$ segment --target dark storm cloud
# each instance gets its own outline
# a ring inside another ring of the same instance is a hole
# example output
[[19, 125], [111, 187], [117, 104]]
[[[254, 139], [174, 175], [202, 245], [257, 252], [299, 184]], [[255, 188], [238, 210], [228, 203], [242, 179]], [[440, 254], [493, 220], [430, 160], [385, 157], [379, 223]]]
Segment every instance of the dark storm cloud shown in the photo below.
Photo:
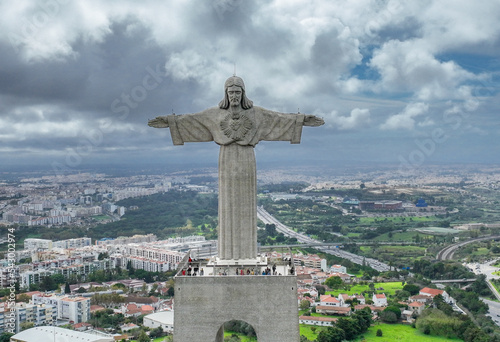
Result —
[[[452, 135], [470, 143], [468, 150], [478, 149], [498, 134], [498, 117], [494, 115], [494, 91], [479, 96], [476, 88], [496, 89], [495, 67], [468, 68], [464, 59], [454, 64], [455, 53], [473, 46], [476, 55], [497, 55], [500, 26], [497, 19], [500, 6], [471, 5], [466, 1], [460, 2], [453, 13], [442, 9], [451, 5], [432, 1], [424, 8], [409, 3], [369, 1], [363, 4], [328, 1], [309, 2], [218, 0], [209, 2], [189, 1], [160, 2], [144, 0], [139, 7], [135, 1], [107, 2], [94, 1], [50, 2], [58, 5], [47, 11], [41, 2], [22, 0], [0, 5], [0, 159], [29, 156], [65, 166], [77, 167], [90, 161], [151, 160], [178, 161], [189, 155], [197, 159], [217, 158], [216, 144], [194, 144], [173, 148], [168, 129], [151, 129], [146, 121], [158, 115], [196, 112], [217, 104], [221, 98], [224, 80], [232, 74], [234, 62], [238, 74], [245, 79], [248, 95], [258, 105], [285, 112], [305, 112], [324, 116], [328, 124], [316, 130], [305, 128], [301, 146], [279, 143], [258, 145], [257, 154], [260, 160], [288, 159], [299, 160], [320, 156], [324, 159], [377, 158], [397, 162], [397, 155], [406, 156], [416, 148], [415, 141], [437, 128], [448, 129]], [[471, 129], [464, 122], [459, 129], [451, 130], [442, 116], [447, 111], [458, 117], [464, 113], [481, 117]], [[428, 160], [438, 159], [442, 150], [450, 154], [454, 147], [445, 143]], [[23, 30], [31, 25], [38, 30], [23, 36]], [[411, 108], [428, 108], [428, 111], [412, 112]]]

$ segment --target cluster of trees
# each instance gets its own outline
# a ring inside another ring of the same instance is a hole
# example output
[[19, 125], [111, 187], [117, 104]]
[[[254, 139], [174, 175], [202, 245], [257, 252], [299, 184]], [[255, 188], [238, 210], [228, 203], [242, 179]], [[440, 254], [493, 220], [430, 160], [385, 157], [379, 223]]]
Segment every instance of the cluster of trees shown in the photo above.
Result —
[[[128, 211], [120, 221], [113, 222], [99, 225], [89, 231], [89, 236], [97, 239], [105, 237], [154, 233], [160, 238], [165, 238], [174, 234], [189, 235], [199, 232], [197, 227], [208, 222], [212, 223], [217, 222], [218, 209], [218, 200], [216, 195], [201, 195], [195, 192], [189, 191], [169, 191], [169, 192], [154, 194], [149, 196], [125, 199], [117, 202], [117, 205], [128, 207], [131, 206], [136, 206], [140, 209]], [[216, 229], [216, 225], [210, 228]]]
[[[249, 337], [255, 337], [256, 335], [254, 328], [249, 324], [243, 321], [237, 320], [231, 320], [231, 321], [224, 323], [224, 331], [234, 332], [235, 333], [239, 333]], [[235, 339], [233, 337], [233, 340], [229, 340], [232, 342]], [[239, 341], [239, 338], [235, 335], [238, 339]]]
[[266, 224], [264, 229], [259, 229], [257, 232], [257, 241], [263, 245], [286, 244], [296, 244], [298, 240], [294, 237], [290, 238], [281, 233], [277, 231], [274, 224]]
[[333, 326], [321, 331], [316, 340], [318, 342], [341, 342], [345, 340], [354, 340], [360, 335], [366, 332], [372, 323], [371, 312], [369, 308], [365, 308], [356, 312], [347, 318], [339, 318]]
[[454, 311], [450, 305], [444, 302], [442, 297], [439, 295], [434, 298], [433, 304], [436, 307], [427, 309], [420, 315], [416, 322], [416, 327], [425, 334], [443, 336], [447, 338], [458, 338], [468, 342], [496, 342], [500, 341], [500, 336], [495, 334], [489, 334], [476, 326], [472, 321], [470, 317]]
[[116, 329], [125, 322], [125, 318], [123, 314], [119, 313], [115, 314], [111, 308], [106, 310], [98, 311], [92, 314], [91, 318], [89, 319], [88, 323], [94, 326], [102, 328], [114, 328]]
[[464, 266], [456, 262], [432, 262], [428, 260], [422, 259], [420, 260], [415, 260], [412, 271], [418, 273], [427, 278], [432, 279], [454, 279], [469, 278], [473, 278], [476, 276], [471, 272]]
[[116, 293], [113, 293], [109, 294], [96, 294], [91, 297], [91, 305], [100, 305], [106, 307], [108, 307], [118, 305], [125, 302], [125, 297], [122, 296]]
[[292, 193], [299, 192], [309, 186], [309, 184], [304, 182], [283, 182], [278, 184], [271, 183], [273, 184], [266, 184], [258, 187], [258, 191], [259, 193], [266, 192], [290, 192]]

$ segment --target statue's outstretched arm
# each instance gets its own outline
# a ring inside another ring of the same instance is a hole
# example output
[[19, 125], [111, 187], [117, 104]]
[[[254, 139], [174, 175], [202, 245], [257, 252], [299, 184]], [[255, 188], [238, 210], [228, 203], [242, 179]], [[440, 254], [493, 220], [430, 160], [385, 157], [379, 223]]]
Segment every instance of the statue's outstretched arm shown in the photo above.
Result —
[[314, 115], [305, 115], [303, 125], [306, 126], [320, 126], [324, 124], [324, 120], [321, 118]]
[[154, 119], [149, 120], [148, 122], [148, 126], [158, 128], [168, 128], [169, 126], [167, 116], [159, 116]]

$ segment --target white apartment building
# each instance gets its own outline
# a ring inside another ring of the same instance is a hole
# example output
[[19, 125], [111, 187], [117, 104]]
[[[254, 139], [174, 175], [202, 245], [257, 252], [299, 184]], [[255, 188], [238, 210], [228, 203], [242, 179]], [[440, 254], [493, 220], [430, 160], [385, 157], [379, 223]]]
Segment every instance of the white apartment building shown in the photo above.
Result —
[[171, 264], [173, 269], [175, 269], [180, 261], [181, 261], [185, 255], [185, 253], [174, 251], [167, 250], [159, 248], [154, 248], [150, 246], [136, 245], [128, 245], [123, 247], [123, 254], [128, 257], [138, 257], [155, 261], [167, 262]]
[[327, 271], [327, 268], [326, 259], [323, 259], [316, 255], [312, 254], [308, 255], [293, 255], [294, 263], [297, 267], [302, 265], [306, 267], [314, 268], [324, 270], [322, 271]]
[[57, 310], [57, 318], [59, 319], [68, 320], [73, 323], [77, 323], [86, 322], [90, 317], [90, 298], [86, 298], [78, 296], [57, 295], [55, 294], [50, 295], [36, 294], [31, 297], [34, 304], [49, 304], [54, 306]]
[[49, 276], [53, 274], [54, 272], [50, 270], [42, 269], [38, 269], [40, 270], [27, 271], [21, 272], [19, 276], [20, 282], [20, 287], [24, 289], [29, 289], [31, 284], [36, 284], [40, 283], [43, 277]]
[[27, 250], [50, 250], [53, 248], [53, 244], [52, 240], [43, 239], [31, 238], [26, 238], [24, 242], [24, 249]]
[[83, 238], [76, 238], [64, 240], [56, 241], [53, 243], [53, 247], [56, 248], [65, 248], [63, 249], [72, 248], [79, 248], [87, 246], [91, 246], [91, 238], [85, 237], [81, 237]]
[[8, 307], [7, 303], [0, 303], [0, 333], [11, 331], [19, 332], [21, 328], [21, 323], [27, 322], [32, 323], [36, 326], [51, 325], [55, 322], [57, 314], [55, 306], [47, 304], [41, 304], [37, 305], [33, 304], [29, 304], [22, 302], [18, 302], [12, 307]]
[[176, 268], [177, 265], [166, 261], [162, 261], [152, 260], [144, 258], [138, 257], [127, 257], [126, 260], [131, 262], [131, 266], [135, 269], [139, 269], [151, 272], [165, 272]]

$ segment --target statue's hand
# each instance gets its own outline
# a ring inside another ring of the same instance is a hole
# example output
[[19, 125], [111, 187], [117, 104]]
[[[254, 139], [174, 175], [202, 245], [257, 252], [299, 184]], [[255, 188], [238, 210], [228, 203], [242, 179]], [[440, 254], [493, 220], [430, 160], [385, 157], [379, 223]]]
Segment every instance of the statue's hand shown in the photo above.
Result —
[[148, 126], [158, 128], [165, 128], [169, 127], [168, 121], [166, 116], [159, 116], [154, 119], [148, 121]]
[[324, 124], [324, 120], [314, 115], [305, 115], [303, 126], [320, 126]]

